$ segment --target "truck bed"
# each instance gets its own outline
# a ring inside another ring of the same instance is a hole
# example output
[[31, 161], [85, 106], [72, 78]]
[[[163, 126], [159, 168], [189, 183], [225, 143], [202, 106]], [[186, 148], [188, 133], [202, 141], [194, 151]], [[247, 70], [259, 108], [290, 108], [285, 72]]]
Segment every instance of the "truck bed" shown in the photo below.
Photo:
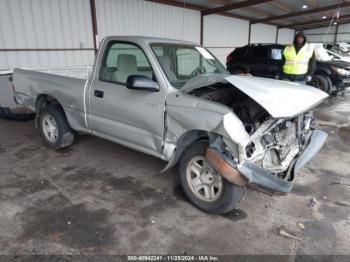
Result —
[[36, 102], [39, 96], [46, 96], [54, 98], [60, 103], [65, 110], [68, 122], [73, 129], [78, 130], [84, 130], [86, 126], [84, 120], [85, 111], [84, 108], [84, 88], [90, 67], [74, 67], [76, 68], [42, 69], [23, 69], [15, 68], [13, 72], [13, 81], [15, 88], [15, 95], [17, 102], [35, 112]]

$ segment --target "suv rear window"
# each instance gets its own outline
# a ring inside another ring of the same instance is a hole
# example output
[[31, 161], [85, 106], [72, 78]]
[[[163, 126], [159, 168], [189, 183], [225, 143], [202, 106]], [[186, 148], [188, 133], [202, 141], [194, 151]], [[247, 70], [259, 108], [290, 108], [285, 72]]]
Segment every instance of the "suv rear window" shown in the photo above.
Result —
[[256, 46], [258, 47], [253, 47], [252, 50], [252, 55], [253, 57], [264, 58], [268, 58], [268, 47], [260, 46]]
[[248, 54], [247, 55], [249, 47], [245, 46], [244, 47], [240, 47], [235, 49], [233, 52], [234, 55], [237, 56], [247, 56]]

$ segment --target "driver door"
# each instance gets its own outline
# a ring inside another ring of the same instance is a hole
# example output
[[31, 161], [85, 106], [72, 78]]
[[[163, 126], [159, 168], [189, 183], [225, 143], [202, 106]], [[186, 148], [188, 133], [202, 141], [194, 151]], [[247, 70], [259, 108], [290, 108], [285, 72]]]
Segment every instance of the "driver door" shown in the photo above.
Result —
[[89, 92], [90, 101], [89, 108], [89, 122], [92, 130], [97, 135], [138, 150], [154, 155], [158, 155], [161, 153], [164, 129], [165, 90], [162, 88], [157, 92], [152, 92], [141, 90], [134, 90], [128, 89], [126, 83], [128, 76], [133, 75], [144, 75], [158, 82], [154, 75], [154, 71], [145, 53], [140, 47], [133, 43], [117, 41], [112, 41], [106, 45], [104, 56], [100, 63], [100, 71], [96, 75]]

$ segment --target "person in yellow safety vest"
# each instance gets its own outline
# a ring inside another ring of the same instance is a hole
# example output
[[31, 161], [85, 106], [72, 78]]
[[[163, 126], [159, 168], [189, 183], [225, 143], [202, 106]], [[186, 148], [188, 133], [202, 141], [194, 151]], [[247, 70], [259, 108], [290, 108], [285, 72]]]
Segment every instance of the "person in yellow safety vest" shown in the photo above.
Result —
[[311, 81], [314, 72], [316, 67], [316, 60], [314, 51], [312, 45], [307, 43], [305, 35], [301, 32], [296, 34], [294, 40], [293, 45], [289, 45], [284, 48], [282, 57], [282, 61], [280, 71], [280, 78], [286, 80], [299, 83], [304, 84]]

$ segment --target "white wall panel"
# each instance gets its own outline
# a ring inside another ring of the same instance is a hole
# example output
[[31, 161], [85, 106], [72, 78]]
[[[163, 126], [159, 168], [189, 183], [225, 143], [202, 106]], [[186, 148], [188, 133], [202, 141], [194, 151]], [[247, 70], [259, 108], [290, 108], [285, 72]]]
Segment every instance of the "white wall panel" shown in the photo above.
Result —
[[227, 55], [234, 50], [235, 47], [243, 46], [248, 43], [248, 38], [249, 22], [239, 19], [224, 16], [216, 15], [209, 15], [204, 17], [203, 45], [207, 47], [225, 66]]
[[226, 57], [234, 50], [233, 46], [232, 48], [224, 48], [220, 47], [218, 48], [210, 47], [212, 48], [208, 48], [213, 55], [226, 67]]
[[7, 53], [0, 52], [0, 69], [9, 68], [7, 69], [12, 69], [16, 67], [29, 68], [49, 68], [83, 66], [92, 65], [94, 60], [94, 55], [93, 51], [39, 51], [17, 51], [15, 52], [5, 52]]
[[203, 42], [204, 46], [211, 47], [237, 47], [242, 46], [247, 44], [248, 38], [249, 22], [247, 21], [224, 16], [216, 15], [209, 15], [204, 17], [204, 27]]
[[[88, 0], [0, 0], [0, 49], [39, 49], [84, 48], [93, 48], [90, 5]], [[30, 52], [0, 52], [0, 68], [27, 67], [53, 67], [73, 65], [77, 66], [91, 64], [93, 61], [94, 55], [93, 51], [32, 51]]]
[[282, 29], [278, 29], [278, 38], [277, 43], [282, 44], [289, 44], [293, 43], [295, 31], [296, 30], [284, 28], [280, 28]]
[[251, 43], [275, 43], [276, 41], [276, 39], [277, 27], [275, 26], [264, 24], [253, 24], [251, 27]]
[[104, 37], [110, 35], [136, 35], [160, 37], [191, 41], [200, 43], [200, 12], [192, 10], [138, 0], [98, 0], [96, 3], [98, 26], [98, 33], [100, 41]]

